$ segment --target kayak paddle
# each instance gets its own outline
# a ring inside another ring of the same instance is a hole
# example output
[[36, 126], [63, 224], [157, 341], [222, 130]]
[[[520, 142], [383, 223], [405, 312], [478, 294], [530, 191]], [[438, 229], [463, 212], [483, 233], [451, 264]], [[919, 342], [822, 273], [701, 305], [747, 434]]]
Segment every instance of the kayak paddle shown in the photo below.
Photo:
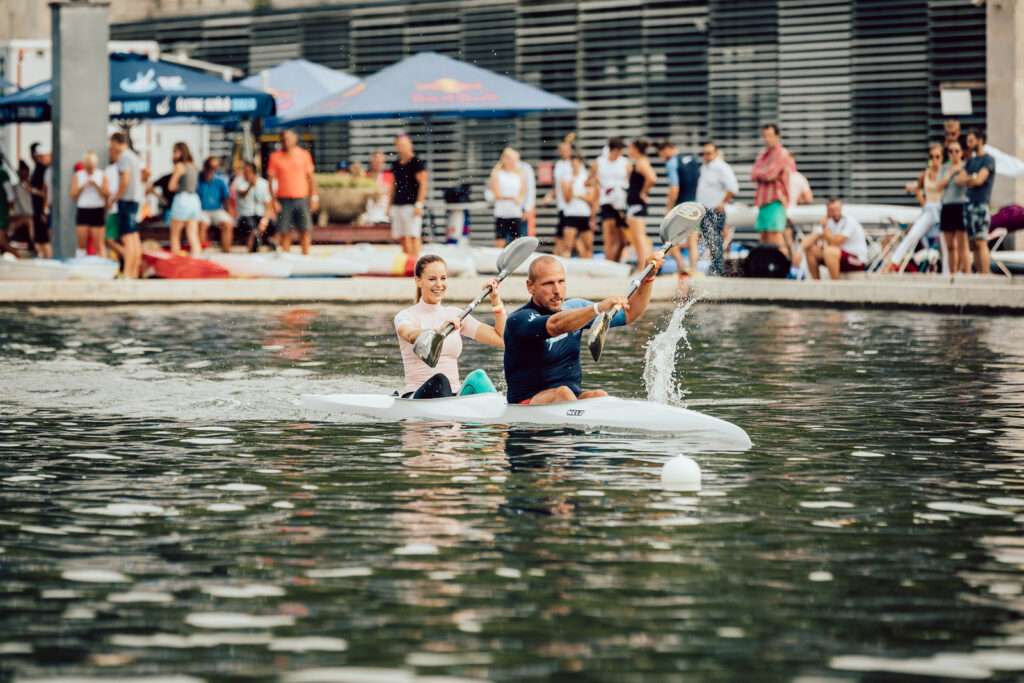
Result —
[[[660, 236], [663, 243], [661, 250], [666, 253], [671, 247], [685, 239], [691, 231], [699, 225], [706, 212], [705, 207], [696, 202], [685, 202], [675, 206], [664, 218], [660, 227]], [[588, 339], [588, 345], [595, 363], [599, 361], [603, 350], [607, 333], [612, 319], [621, 307], [617, 305], [611, 311], [600, 313], [592, 323]], [[637, 290], [641, 283], [655, 269], [652, 262], [631, 284], [626, 296], [630, 297]]]
[[[504, 248], [496, 259], [496, 265], [499, 272], [496, 279], [499, 283], [527, 259], [537, 248], [539, 241], [534, 237], [522, 237], [513, 241]], [[414, 353], [430, 367], [436, 367], [445, 338], [454, 330], [454, 326], [449, 322], [440, 332], [433, 330], [424, 330], [417, 338], [413, 346]], [[492, 287], [488, 286], [481, 294], [462, 310], [459, 316], [460, 320], [473, 311], [480, 302], [491, 293]]]

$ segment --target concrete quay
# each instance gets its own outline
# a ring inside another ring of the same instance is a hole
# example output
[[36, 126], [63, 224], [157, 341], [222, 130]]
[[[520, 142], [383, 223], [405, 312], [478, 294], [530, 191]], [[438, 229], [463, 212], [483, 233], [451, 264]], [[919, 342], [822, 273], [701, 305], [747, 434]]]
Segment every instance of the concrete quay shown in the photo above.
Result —
[[[991, 313], [1024, 313], [1024, 278], [966, 276], [957, 278], [915, 275], [892, 276], [874, 275], [836, 281], [804, 281], [746, 278], [688, 278], [681, 280], [673, 276], [660, 276], [654, 284], [653, 301], [671, 301], [687, 291], [709, 303], [734, 302], [839, 307], [927, 309], [956, 312]], [[198, 303], [401, 303], [411, 301], [414, 286], [411, 278], [383, 277], [356, 277], [352, 278], [324, 278], [101, 281], [79, 280], [49, 281], [0, 281], [0, 300], [6, 305], [60, 305]], [[619, 278], [570, 278], [568, 294], [596, 300], [625, 292], [627, 283]], [[486, 276], [449, 279], [448, 302], [467, 302], [478, 294]], [[523, 276], [513, 275], [499, 288], [505, 301], [522, 302], [527, 296]]]

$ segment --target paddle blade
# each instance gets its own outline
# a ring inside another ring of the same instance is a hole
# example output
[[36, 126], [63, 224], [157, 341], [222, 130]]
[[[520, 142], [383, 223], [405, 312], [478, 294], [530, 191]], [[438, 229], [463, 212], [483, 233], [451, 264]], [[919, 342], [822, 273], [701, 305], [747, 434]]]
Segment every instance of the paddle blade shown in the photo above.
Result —
[[516, 239], [507, 245], [497, 257], [496, 264], [499, 273], [510, 273], [523, 263], [537, 248], [539, 241], [536, 237], [527, 236]]
[[599, 314], [597, 318], [593, 321], [588, 338], [588, 346], [595, 362], [599, 361], [602, 354], [606, 338], [610, 325], [611, 320], [618, 311], [620, 307], [616, 306], [611, 312]]
[[692, 231], [699, 226], [706, 212], [706, 208], [697, 202], [690, 201], [679, 204], [672, 208], [664, 218], [660, 226], [660, 235], [663, 243], [678, 243]]
[[424, 330], [417, 338], [413, 346], [414, 353], [426, 363], [430, 367], [436, 367], [444, 341], [444, 336], [435, 330]]

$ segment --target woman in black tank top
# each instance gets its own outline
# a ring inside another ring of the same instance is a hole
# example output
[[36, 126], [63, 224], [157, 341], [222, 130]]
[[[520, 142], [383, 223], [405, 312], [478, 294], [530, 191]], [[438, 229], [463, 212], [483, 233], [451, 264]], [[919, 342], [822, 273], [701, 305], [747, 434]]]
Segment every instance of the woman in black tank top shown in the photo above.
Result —
[[657, 178], [655, 171], [646, 155], [646, 151], [650, 143], [646, 138], [638, 138], [629, 145], [627, 151], [631, 164], [631, 170], [628, 183], [626, 220], [629, 240], [637, 254], [637, 270], [642, 269], [651, 252], [652, 246], [646, 232], [647, 200], [648, 192], [655, 183]]

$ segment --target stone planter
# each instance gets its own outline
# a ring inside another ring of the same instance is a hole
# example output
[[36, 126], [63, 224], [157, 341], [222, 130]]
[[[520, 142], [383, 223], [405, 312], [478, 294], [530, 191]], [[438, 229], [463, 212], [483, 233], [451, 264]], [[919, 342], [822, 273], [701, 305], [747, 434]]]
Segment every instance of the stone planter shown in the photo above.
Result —
[[330, 223], [352, 223], [365, 211], [367, 201], [377, 196], [380, 190], [373, 188], [320, 188], [318, 192], [320, 199], [321, 213], [321, 220]]

